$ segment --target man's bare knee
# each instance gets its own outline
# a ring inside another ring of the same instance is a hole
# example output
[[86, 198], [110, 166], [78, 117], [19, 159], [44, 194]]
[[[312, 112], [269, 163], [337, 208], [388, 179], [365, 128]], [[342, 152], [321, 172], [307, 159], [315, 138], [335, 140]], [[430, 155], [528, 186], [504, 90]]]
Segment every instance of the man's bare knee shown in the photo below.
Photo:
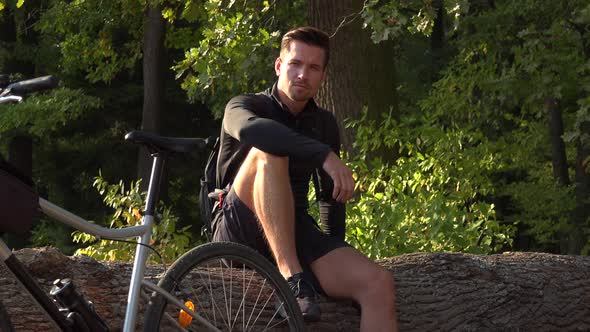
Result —
[[249, 154], [248, 158], [252, 158], [255, 159], [257, 168], [262, 169], [269, 167], [274, 168], [278, 167], [281, 168], [288, 168], [289, 158], [285, 156], [279, 156], [268, 153], [255, 148], [252, 148]]
[[368, 273], [366, 277], [367, 281], [364, 287], [358, 297], [359, 302], [373, 302], [371, 303], [380, 302], [386, 302], [379, 305], [387, 304], [393, 299], [395, 292], [395, 288], [393, 274], [380, 266], [376, 266], [375, 269]]
[[258, 171], [263, 171], [269, 167], [273, 167], [276, 169], [286, 168], [288, 171], [288, 157], [281, 157], [267, 153], [255, 148], [252, 148], [239, 169], [234, 181], [234, 185], [238, 188], [244, 187], [251, 188], [255, 177]]
[[[245, 160], [242, 164], [234, 180], [233, 187], [239, 198], [253, 211], [255, 211], [253, 194], [256, 190], [258, 179], [268, 179], [260, 181], [264, 182], [270, 179], [279, 179], [284, 178], [283, 182], [288, 183], [288, 167], [289, 161], [288, 157], [281, 157], [267, 153], [253, 147], [248, 154]], [[276, 183], [282, 183], [280, 181]]]

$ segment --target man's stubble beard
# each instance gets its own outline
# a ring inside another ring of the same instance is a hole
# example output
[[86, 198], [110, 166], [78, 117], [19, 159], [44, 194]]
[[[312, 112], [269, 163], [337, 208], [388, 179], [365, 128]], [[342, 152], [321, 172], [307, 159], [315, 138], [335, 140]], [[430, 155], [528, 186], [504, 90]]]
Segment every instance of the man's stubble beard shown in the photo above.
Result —
[[312, 98], [307, 91], [295, 91], [296, 87], [293, 87], [289, 92], [289, 97], [293, 100], [297, 102], [302, 102], [307, 101]]

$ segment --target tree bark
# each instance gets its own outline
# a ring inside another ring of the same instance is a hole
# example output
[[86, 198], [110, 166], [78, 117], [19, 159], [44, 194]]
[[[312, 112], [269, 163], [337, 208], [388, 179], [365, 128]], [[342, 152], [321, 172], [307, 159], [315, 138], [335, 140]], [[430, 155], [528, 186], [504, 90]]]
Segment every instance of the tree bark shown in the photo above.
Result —
[[[589, 221], [590, 201], [590, 143], [578, 139], [576, 143], [576, 149], [577, 153], [576, 157], [575, 174], [575, 187], [576, 207], [573, 214], [573, 227], [569, 243], [568, 254], [572, 253], [577, 254], [583, 250], [588, 241], [585, 230], [588, 226]], [[582, 50], [587, 60], [590, 60], [590, 36], [587, 32], [590, 25], [585, 24], [577, 27], [580, 34], [582, 45]], [[578, 128], [581, 137], [590, 135], [590, 121], [583, 121]]]
[[[553, 176], [558, 185], [564, 187], [569, 185], [570, 181], [568, 173], [567, 156], [566, 158], [565, 144], [562, 138], [563, 132], [563, 123], [561, 110], [559, 109], [555, 98], [546, 98], [544, 102], [544, 108], [548, 115], [549, 121], [549, 136], [552, 152]], [[559, 234], [560, 252], [564, 253], [568, 253], [573, 234], [576, 230], [572, 229], [560, 229]], [[556, 219], [554, 222], [558, 222]]]
[[[145, 131], [159, 133], [161, 128], [161, 120], [164, 107], [165, 92], [164, 85], [165, 79], [163, 70], [165, 66], [164, 55], [165, 21], [162, 16], [160, 6], [148, 5], [145, 15], [144, 24], [143, 47], [143, 68], [144, 90], [144, 97], [141, 128]], [[141, 188], [143, 191], [147, 190], [151, 172], [152, 160], [147, 149], [141, 148], [139, 152], [138, 161], [138, 179], [142, 179]], [[161, 192], [165, 197], [165, 188]]]
[[[323, 30], [331, 35], [331, 53], [327, 77], [316, 98], [319, 105], [333, 112], [341, 129], [343, 151], [351, 152], [355, 137], [354, 131], [344, 127], [344, 120], [348, 118], [357, 119], [366, 105], [370, 119], [375, 119], [379, 123], [382, 113], [393, 110], [394, 116], [398, 116], [397, 96], [395, 82], [394, 55], [394, 45], [392, 41], [386, 41], [375, 45], [370, 38], [370, 30], [362, 30], [362, 20], [358, 14], [363, 7], [364, 0], [310, 0], [309, 5], [309, 23]], [[385, 159], [393, 160], [393, 153], [389, 152]]]
[[[465, 254], [418, 253], [404, 255], [379, 261], [381, 265], [391, 271], [396, 283], [397, 313], [401, 331], [582, 331], [590, 329], [590, 257], [531, 253], [508, 253], [486, 256]], [[125, 308], [126, 296], [131, 270], [131, 264], [118, 262], [98, 262], [86, 257], [66, 257], [54, 249], [22, 249], [16, 254], [45, 289], [50, 289], [52, 280], [56, 278], [71, 277], [80, 291], [89, 299], [93, 301], [99, 314], [109, 323], [114, 332], [120, 329]], [[51, 327], [37, 308], [1, 264], [0, 269], [0, 298], [10, 314], [17, 331], [51, 331]], [[338, 301], [322, 298], [320, 303], [322, 310], [322, 322], [308, 324], [309, 331], [359, 331], [360, 313], [352, 306], [350, 301]], [[148, 279], [154, 280], [161, 270], [158, 266], [150, 266], [147, 271]]]
[[431, 77], [433, 83], [438, 79], [439, 71], [441, 66], [445, 37], [445, 10], [443, 2], [438, 2], [437, 15], [434, 21], [433, 29], [432, 33], [430, 37], [430, 49], [432, 58], [431, 61]]
[[[575, 188], [576, 206], [573, 213], [573, 226], [570, 232], [569, 244], [567, 254], [580, 254], [584, 248], [588, 243], [588, 239], [585, 230], [588, 226], [588, 222], [590, 209], [590, 147], [588, 143], [577, 141], [577, 150], [575, 176]], [[590, 135], [590, 121], [584, 121], [579, 128], [581, 134]]]
[[493, 0], [469, 0], [469, 7], [468, 14], [471, 15], [475, 15], [489, 9], [494, 9], [495, 7], [495, 1]]

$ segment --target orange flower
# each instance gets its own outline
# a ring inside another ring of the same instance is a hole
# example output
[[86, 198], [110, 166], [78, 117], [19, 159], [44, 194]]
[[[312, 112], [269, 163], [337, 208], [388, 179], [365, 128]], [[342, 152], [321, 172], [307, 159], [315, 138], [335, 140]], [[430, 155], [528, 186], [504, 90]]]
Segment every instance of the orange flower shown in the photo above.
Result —
[[132, 214], [138, 221], [141, 220], [142, 216], [141, 213], [138, 208], [133, 208], [132, 210]]

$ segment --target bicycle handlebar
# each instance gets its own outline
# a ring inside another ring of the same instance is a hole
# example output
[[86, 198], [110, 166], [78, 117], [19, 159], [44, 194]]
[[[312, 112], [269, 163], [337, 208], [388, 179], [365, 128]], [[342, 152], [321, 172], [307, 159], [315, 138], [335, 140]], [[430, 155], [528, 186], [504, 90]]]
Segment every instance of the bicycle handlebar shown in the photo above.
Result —
[[49, 75], [49, 76], [40, 77], [32, 79], [21, 81], [8, 85], [2, 95], [10, 93], [19, 95], [47, 89], [51, 89], [57, 86], [58, 80], [53, 76]]

